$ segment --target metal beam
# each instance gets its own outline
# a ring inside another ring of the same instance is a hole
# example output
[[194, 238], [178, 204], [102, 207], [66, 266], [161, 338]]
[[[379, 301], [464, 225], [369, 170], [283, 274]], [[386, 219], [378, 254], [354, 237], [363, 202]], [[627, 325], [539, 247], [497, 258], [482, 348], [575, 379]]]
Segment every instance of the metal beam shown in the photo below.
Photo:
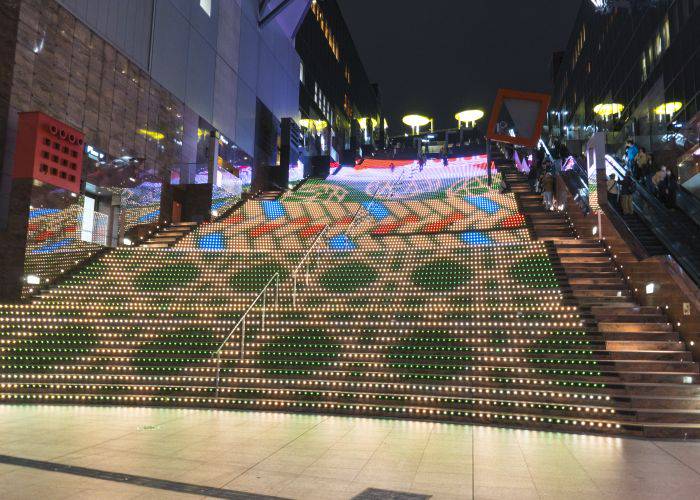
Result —
[[292, 0], [282, 0], [277, 6], [270, 11], [270, 13], [263, 17], [259, 22], [259, 27], [263, 27], [271, 21], [285, 8], [290, 4]]

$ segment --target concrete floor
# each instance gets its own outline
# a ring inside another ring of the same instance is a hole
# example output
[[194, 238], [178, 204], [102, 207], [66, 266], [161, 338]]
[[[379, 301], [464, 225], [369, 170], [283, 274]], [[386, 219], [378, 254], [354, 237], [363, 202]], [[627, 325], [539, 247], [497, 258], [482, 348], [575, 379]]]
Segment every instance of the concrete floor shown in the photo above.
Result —
[[[700, 442], [663, 442], [417, 422], [263, 413], [196, 410], [39, 406], [0, 406], [0, 462], [0, 499], [85, 498], [191, 498], [205, 496], [184, 494], [158, 484], [148, 487], [89, 477], [79, 470], [77, 474], [47, 471], [37, 466], [6, 465], [13, 457], [140, 476], [143, 484], [156, 479], [220, 488], [235, 497], [235, 491], [302, 499], [350, 499], [372, 488], [420, 494], [435, 498], [526, 499], [700, 499]], [[377, 495], [370, 498], [402, 498]]]

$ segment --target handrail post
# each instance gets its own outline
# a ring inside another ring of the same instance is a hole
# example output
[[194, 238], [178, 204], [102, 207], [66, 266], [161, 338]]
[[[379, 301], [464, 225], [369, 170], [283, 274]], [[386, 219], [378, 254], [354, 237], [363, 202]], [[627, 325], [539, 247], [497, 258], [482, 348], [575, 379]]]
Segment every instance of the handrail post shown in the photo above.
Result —
[[261, 322], [261, 332], [265, 332], [265, 322], [266, 310], [266, 306], [267, 288], [263, 294], [262, 319]]
[[247, 315], [243, 315], [243, 320], [241, 325], [242, 333], [241, 337], [240, 354], [240, 359], [243, 360], [245, 356], [245, 343], [246, 325], [246, 321]]
[[216, 384], [215, 397], [218, 398], [219, 396], [220, 379], [221, 359], [221, 353], [220, 349], [217, 353], [216, 365], [217, 369], [216, 374]]
[[296, 274], [294, 274], [293, 279], [293, 289], [292, 298], [293, 306], [296, 306], [297, 286], [297, 278]]

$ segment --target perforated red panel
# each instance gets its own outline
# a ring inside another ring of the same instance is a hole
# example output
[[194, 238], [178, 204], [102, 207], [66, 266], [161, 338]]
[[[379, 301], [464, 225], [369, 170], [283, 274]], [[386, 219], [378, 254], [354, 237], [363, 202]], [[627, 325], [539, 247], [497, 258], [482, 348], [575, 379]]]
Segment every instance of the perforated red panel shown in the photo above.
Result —
[[69, 126], [40, 112], [20, 113], [19, 119], [14, 171], [14, 178], [30, 178], [78, 193], [80, 189], [84, 143], [84, 134]]

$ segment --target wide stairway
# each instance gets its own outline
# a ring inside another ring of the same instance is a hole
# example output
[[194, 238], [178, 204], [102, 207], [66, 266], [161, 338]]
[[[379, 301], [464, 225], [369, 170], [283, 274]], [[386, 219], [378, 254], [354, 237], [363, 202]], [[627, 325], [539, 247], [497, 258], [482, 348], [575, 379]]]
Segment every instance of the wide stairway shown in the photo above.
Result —
[[423, 172], [407, 164], [392, 172], [384, 165], [344, 170], [324, 181], [309, 182], [276, 200], [251, 200], [220, 221], [202, 225], [170, 248], [123, 248], [111, 252], [29, 303], [2, 306], [0, 344], [0, 402], [14, 403], [121, 404], [285, 411], [437, 420], [565, 431], [697, 438], [700, 427], [697, 366], [661, 312], [637, 305], [605, 249], [596, 241], [577, 238], [563, 215], [544, 211], [523, 189], [516, 174], [505, 173], [515, 194], [500, 194], [500, 175], [487, 185], [483, 162], [452, 159], [449, 169], [431, 161]]

